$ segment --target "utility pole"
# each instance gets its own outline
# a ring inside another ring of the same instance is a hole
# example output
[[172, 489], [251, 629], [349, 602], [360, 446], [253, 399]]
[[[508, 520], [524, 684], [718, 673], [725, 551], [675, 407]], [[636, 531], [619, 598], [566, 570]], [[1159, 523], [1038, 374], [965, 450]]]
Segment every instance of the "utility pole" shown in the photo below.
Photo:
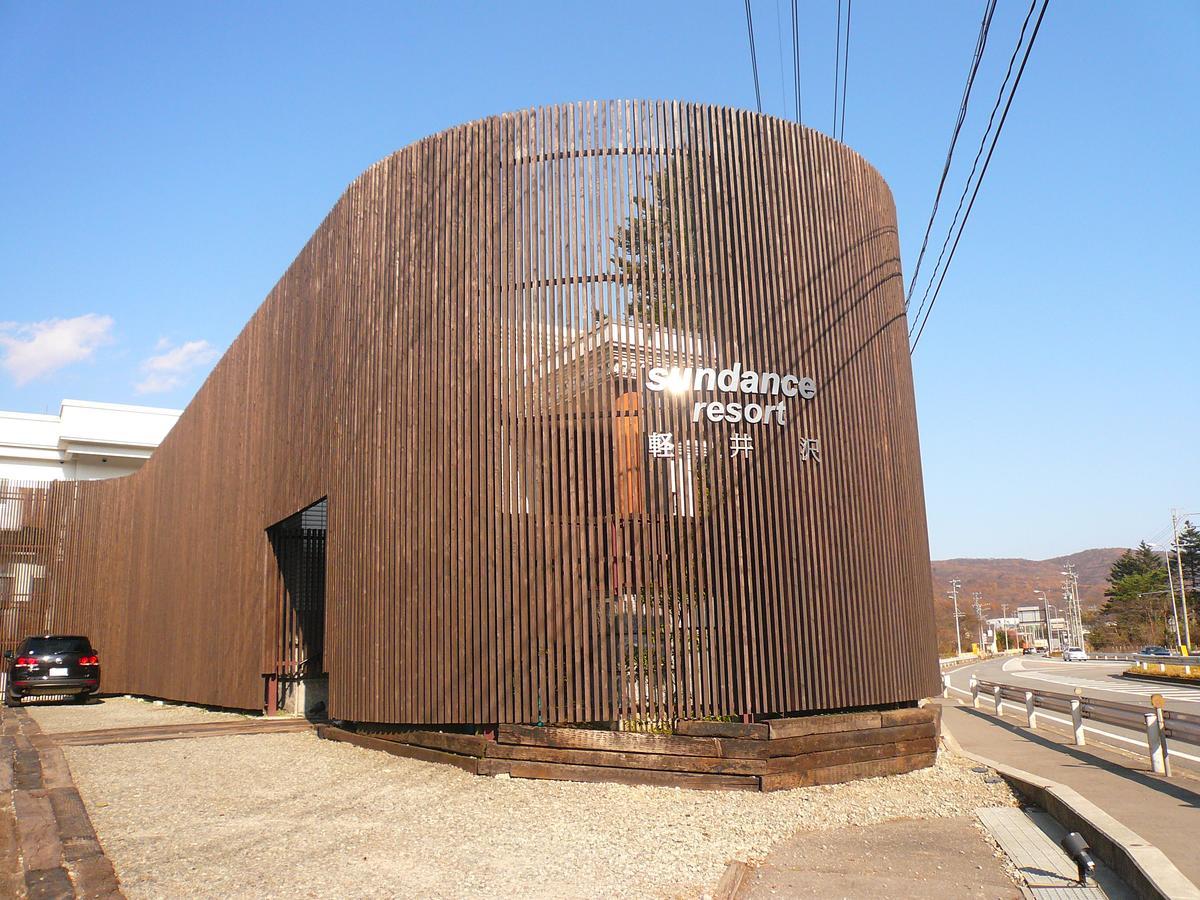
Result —
[[982, 651], [986, 645], [984, 634], [985, 630], [985, 625], [983, 617], [983, 613], [985, 608], [981, 603], [981, 593], [973, 591], [972, 595], [974, 612], [979, 623], [980, 635], [980, 640], [979, 645]]
[[1182, 613], [1183, 618], [1184, 644], [1190, 653], [1192, 647], [1190, 639], [1190, 624], [1188, 614], [1186, 592], [1182, 563], [1181, 549], [1179, 541], [1178, 530], [1177, 510], [1172, 509], [1172, 526], [1177, 562]]
[[1006, 623], [1007, 619], [1007, 612], [1008, 604], [1001, 604], [1002, 612], [1001, 627], [1004, 638], [1004, 649], [1006, 653], [1009, 649], [1007, 639], [1007, 635], [1008, 627]]
[[1068, 564], [1065, 572], [1061, 573], [1064, 577], [1063, 592], [1067, 607], [1068, 644], [1083, 649], [1084, 643], [1081, 603], [1079, 596], [1078, 576], [1074, 569], [1073, 564]]
[[1049, 611], [1049, 606], [1046, 593], [1039, 589], [1035, 589], [1034, 593], [1041, 595], [1044, 607], [1045, 627], [1047, 650], [1048, 656], [1052, 651], [1052, 636]]
[[1182, 641], [1179, 618], [1179, 613], [1176, 601], [1176, 596], [1174, 588], [1174, 581], [1171, 569], [1170, 548], [1166, 550], [1166, 571], [1168, 578], [1168, 584], [1171, 601], [1172, 619], [1174, 625], [1175, 639], [1176, 648], [1182, 646]]
[[950, 580], [951, 590], [947, 592], [947, 596], [953, 597], [954, 609], [957, 655], [962, 656], [960, 626], [959, 621], [962, 615], [959, 611], [958, 602], [958, 592], [962, 582], [956, 579]]

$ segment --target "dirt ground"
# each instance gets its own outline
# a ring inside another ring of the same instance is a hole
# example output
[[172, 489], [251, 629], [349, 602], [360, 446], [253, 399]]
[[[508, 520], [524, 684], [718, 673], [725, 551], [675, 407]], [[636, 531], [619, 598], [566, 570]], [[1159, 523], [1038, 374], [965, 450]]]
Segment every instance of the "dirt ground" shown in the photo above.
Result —
[[[729, 859], [757, 860], [798, 830], [831, 829], [895, 820], [965, 816], [978, 807], [1015, 803], [1005, 784], [990, 784], [964, 760], [944, 756], [933, 769], [887, 778], [768, 794], [734, 793], [477, 777], [449, 767], [408, 760], [300, 733], [238, 736], [63, 748], [96, 830], [129, 897], [698, 897], [714, 888]], [[76, 718], [45, 709], [35, 714], [53, 727], [69, 719], [72, 729], [104, 727], [108, 715]], [[162, 715], [122, 705], [122, 717]]]

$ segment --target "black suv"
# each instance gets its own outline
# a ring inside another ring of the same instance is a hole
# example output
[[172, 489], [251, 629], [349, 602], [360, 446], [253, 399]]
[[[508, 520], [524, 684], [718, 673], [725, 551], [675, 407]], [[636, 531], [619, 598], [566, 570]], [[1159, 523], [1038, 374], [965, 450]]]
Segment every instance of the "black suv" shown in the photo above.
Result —
[[4, 655], [7, 663], [7, 682], [4, 702], [9, 706], [18, 706], [23, 696], [72, 695], [77, 702], [84, 703], [100, 686], [100, 666], [97, 654], [86, 636], [57, 635], [28, 636], [16, 651], [6, 651]]

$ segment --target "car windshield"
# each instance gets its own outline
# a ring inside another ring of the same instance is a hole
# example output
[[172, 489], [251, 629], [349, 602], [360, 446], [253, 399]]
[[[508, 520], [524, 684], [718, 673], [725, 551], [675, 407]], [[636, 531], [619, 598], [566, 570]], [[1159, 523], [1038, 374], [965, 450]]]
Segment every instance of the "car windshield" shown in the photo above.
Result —
[[28, 638], [23, 652], [36, 656], [55, 655], [67, 653], [72, 654], [76, 653], [85, 654], [91, 652], [90, 642], [87, 637], [65, 636], [52, 637]]

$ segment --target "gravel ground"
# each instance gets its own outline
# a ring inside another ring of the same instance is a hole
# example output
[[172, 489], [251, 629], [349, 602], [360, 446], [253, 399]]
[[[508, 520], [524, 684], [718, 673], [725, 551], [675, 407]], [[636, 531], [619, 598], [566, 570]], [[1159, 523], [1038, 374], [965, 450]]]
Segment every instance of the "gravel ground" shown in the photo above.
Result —
[[450, 767], [403, 759], [301, 734], [235, 736], [135, 744], [63, 748], [95, 827], [129, 897], [665, 897], [696, 897], [713, 889], [729, 859], [758, 860], [791, 832], [901, 819], [971, 815], [976, 808], [1015, 803], [1005, 784], [987, 784], [965, 759], [943, 755], [935, 768], [899, 776], [768, 794], [737, 793], [476, 777]]
[[127, 696], [93, 700], [83, 706], [70, 701], [57, 701], [27, 702], [23, 705], [44, 733], [58, 733], [111, 728], [202, 723], [245, 719], [245, 715], [238, 713], [213, 711], [198, 707], [146, 700]]

